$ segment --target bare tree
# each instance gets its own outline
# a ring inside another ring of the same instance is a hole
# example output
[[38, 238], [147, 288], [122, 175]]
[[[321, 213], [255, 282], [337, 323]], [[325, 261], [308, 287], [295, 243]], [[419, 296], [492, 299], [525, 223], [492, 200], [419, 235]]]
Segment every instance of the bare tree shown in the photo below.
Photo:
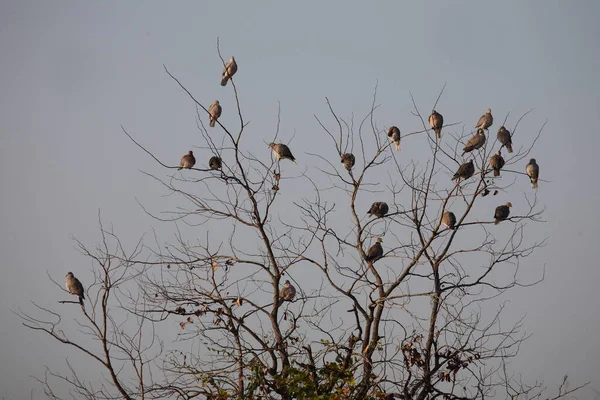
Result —
[[[123, 132], [167, 172], [163, 175], [145, 173], [164, 190], [180, 199], [181, 206], [158, 214], [141, 205], [152, 218], [176, 226], [175, 240], [162, 246], [156, 234], [153, 246], [141, 242], [127, 253], [116, 235], [101, 226], [102, 244], [94, 253], [78, 242], [82, 253], [93, 260], [96, 280], [86, 291], [91, 300], [75, 314], [72, 304], [61, 304], [61, 312], [37, 306], [47, 319], [20, 312], [27, 328], [39, 330], [83, 353], [109, 372], [107, 380], [96, 385], [71, 368], [71, 377], [48, 371], [45, 393], [55, 399], [48, 377], [68, 382], [76, 398], [271, 399], [435, 399], [540, 398], [544, 387], [539, 381], [528, 385], [511, 372], [509, 363], [526, 339], [522, 320], [501, 325], [502, 297], [509, 289], [532, 286], [542, 280], [521, 282], [519, 271], [527, 257], [545, 245], [545, 238], [531, 238], [527, 233], [529, 223], [542, 223], [543, 210], [534, 191], [519, 192], [519, 182], [529, 182], [523, 168], [545, 126], [529, 137], [518, 129], [527, 111], [509, 127], [509, 114], [502, 123], [512, 134], [515, 151], [504, 155], [505, 163], [498, 178], [488, 161], [502, 147], [489, 132], [484, 146], [468, 154], [476, 169], [470, 177], [451, 178], [468, 159], [461, 156], [462, 147], [475, 132], [457, 120], [445, 124], [439, 140], [413, 97], [413, 111], [418, 130], [401, 134], [402, 151], [397, 152], [378, 121], [377, 87], [371, 105], [360, 122], [339, 116], [327, 98], [326, 117], [314, 116], [329, 146], [319, 146], [302, 157], [302, 173], [288, 175], [292, 161], [274, 158], [266, 143], [281, 143], [279, 113], [272, 136], [263, 138], [265, 151], [258, 153], [245, 142], [246, 124], [235, 81], [244, 77], [243, 69], [229, 80], [240, 124], [234, 129], [217, 120], [219, 134], [206, 130], [211, 100], [200, 101], [165, 67], [166, 72], [195, 105], [201, 152], [222, 161], [216, 168], [200, 160], [190, 170], [178, 171], [179, 164], [163, 160], [123, 128]], [[59, 328], [63, 318], [81, 318], [79, 334], [92, 335], [94, 342], [81, 344]], [[498, 194], [514, 203], [509, 216], [497, 226], [493, 223]], [[284, 192], [297, 185], [311, 189], [292, 203], [282, 204]], [[178, 342], [166, 343], [156, 331], [179, 325]], [[297, 289], [294, 299], [279, 297], [286, 279]], [[424, 146], [429, 158], [420, 160], [410, 156], [410, 146]], [[385, 212], [367, 215], [370, 202], [386, 202]], [[567, 389], [565, 380], [554, 398], [559, 399], [580, 388]], [[442, 215], [453, 212], [455, 226], [443, 225]], [[312, 286], [300, 285], [302, 274], [312, 274]], [[444, 88], [431, 108], [436, 109]], [[192, 240], [184, 231], [196, 231]]]

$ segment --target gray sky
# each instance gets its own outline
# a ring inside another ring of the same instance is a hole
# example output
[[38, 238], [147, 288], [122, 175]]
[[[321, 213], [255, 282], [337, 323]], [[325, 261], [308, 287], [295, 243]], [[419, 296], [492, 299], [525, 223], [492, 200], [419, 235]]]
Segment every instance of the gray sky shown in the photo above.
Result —
[[[546, 267], [546, 280], [536, 287], [511, 291], [509, 311], [526, 316], [526, 330], [533, 335], [513, 364], [525, 379], [544, 379], [551, 387], [568, 373], [573, 385], [589, 381], [600, 391], [599, 302], [595, 296], [600, 274], [594, 247], [599, 192], [593, 162], [600, 144], [598, 99], [600, 60], [599, 31], [600, 3], [594, 0], [571, 2], [475, 2], [445, 1], [410, 4], [388, 1], [375, 6], [365, 2], [240, 2], [226, 11], [220, 2], [20, 1], [0, 1], [0, 180], [0, 247], [4, 277], [0, 284], [0, 395], [8, 399], [27, 399], [45, 365], [62, 365], [65, 357], [77, 357], [44, 336], [25, 330], [11, 311], [33, 302], [57, 302], [63, 295], [47, 280], [47, 272], [61, 281], [68, 270], [80, 270], [84, 280], [89, 263], [73, 249], [72, 235], [91, 245], [97, 240], [97, 210], [129, 244], [154, 225], [136, 203], [136, 197], [159, 211], [165, 204], [159, 189], [138, 170], [161, 171], [120, 133], [120, 123], [163, 159], [177, 163], [182, 154], [198, 142], [193, 105], [163, 71], [163, 63], [206, 104], [222, 96], [223, 123], [235, 122], [233, 98], [217, 85], [221, 70], [214, 46], [218, 35], [224, 56], [235, 55], [241, 69], [236, 80], [253, 139], [248, 145], [262, 150], [274, 131], [278, 100], [282, 106], [282, 140], [292, 139], [295, 157], [306, 160], [314, 142], [322, 133], [312, 115], [326, 116], [325, 95], [343, 117], [368, 111], [375, 83], [379, 81], [380, 124], [389, 124], [391, 119], [408, 131], [418, 129], [418, 122], [411, 114], [410, 90], [426, 113], [446, 81], [448, 85], [438, 108], [448, 121], [461, 121], [469, 128], [488, 106], [500, 120], [510, 111], [509, 125], [514, 124], [516, 116], [536, 108], [522, 126], [531, 138], [547, 118], [549, 122], [535, 151], [545, 182], [540, 184], [539, 199], [546, 208], [546, 224], [533, 226], [530, 234], [549, 237], [549, 244], [526, 262], [538, 273]], [[594, 398], [590, 390], [580, 398]], [[38, 389], [33, 398], [43, 398]]]

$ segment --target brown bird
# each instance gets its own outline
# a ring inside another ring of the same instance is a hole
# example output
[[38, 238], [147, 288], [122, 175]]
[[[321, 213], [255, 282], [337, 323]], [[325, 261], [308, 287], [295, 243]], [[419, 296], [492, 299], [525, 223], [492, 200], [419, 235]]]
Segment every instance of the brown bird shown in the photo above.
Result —
[[279, 294], [279, 298], [280, 302], [287, 301], [292, 301], [295, 296], [296, 292], [295, 286], [291, 285], [290, 280], [286, 280], [285, 283], [284, 287], [280, 290]]
[[452, 179], [453, 180], [460, 179], [461, 177], [464, 181], [465, 180], [469, 178], [474, 174], [475, 170], [473, 162], [473, 160], [470, 160], [466, 163], [462, 164], [454, 175]]
[[73, 295], [77, 295], [79, 299], [80, 304], [82, 304], [85, 298], [84, 293], [84, 289], [80, 281], [76, 278], [74, 276], [72, 272], [68, 272], [66, 276], [66, 287], [69, 293]]
[[295, 158], [292, 154], [288, 146], [280, 143], [278, 144], [272, 142], [268, 145], [273, 151], [274, 156], [279, 160], [284, 159], [290, 159], [291, 161], [295, 162]]
[[443, 124], [443, 116], [434, 110], [433, 110], [430, 116], [429, 117], [429, 122], [431, 127], [434, 131], [436, 135], [436, 139], [441, 139], [441, 132]]
[[388, 205], [384, 202], [374, 202], [371, 207], [369, 211], [367, 213], [371, 216], [376, 216], [377, 218], [381, 218], [385, 216], [388, 213], [389, 209]]
[[455, 228], [456, 220], [457, 222], [456, 217], [454, 213], [450, 211], [447, 211], [443, 213], [442, 218], [442, 223], [450, 229], [453, 230], [457, 228]]
[[341, 158], [341, 162], [343, 165], [347, 170], [351, 170], [352, 168], [355, 164], [355, 157], [353, 154], [349, 153], [344, 153]]
[[509, 154], [513, 152], [512, 146], [512, 142], [511, 133], [503, 126], [501, 126], [498, 131], [497, 136], [498, 141], [505, 147], [507, 148]]
[[529, 162], [526, 167], [526, 172], [529, 177], [530, 177], [531, 185], [532, 188], [537, 189], [538, 187], [539, 167], [535, 159], [531, 158]]
[[478, 128], [477, 134], [470, 139], [467, 143], [463, 149], [463, 151], [462, 155], [464, 156], [464, 154], [480, 148], [485, 144], [486, 140], [486, 138], [484, 130], [480, 128], [479, 130]]
[[383, 249], [381, 244], [382, 240], [379, 236], [376, 240], [376, 243], [371, 246], [366, 254], [365, 260], [368, 262], [372, 263], [378, 260], [383, 257]]
[[401, 141], [400, 130], [395, 126], [391, 126], [388, 131], [387, 135], [390, 141], [394, 143], [397, 151], [400, 151], [400, 139]]
[[190, 169], [194, 166], [196, 161], [192, 151], [189, 151], [186, 155], [182, 156], [180, 163], [180, 168], [179, 166], [178, 170], [184, 169], [182, 168]]
[[493, 118], [491, 113], [491, 109], [488, 108], [485, 112], [485, 114], [481, 116], [476, 125], [475, 124], [475, 128], [484, 129], [488, 129], [493, 123]]
[[505, 165], [505, 161], [501, 154], [501, 151], [498, 151], [497, 153], [490, 158], [489, 163], [492, 168], [494, 172], [494, 176], [496, 177], [500, 176], [500, 172], [501, 168]]
[[232, 56], [228, 62], [226, 64], [222, 73], [221, 87], [222, 86], [226, 86], [227, 83], [230, 78], [237, 72], [238, 68], [237, 64], [234, 57]]
[[222, 161], [220, 157], [216, 156], [212, 156], [209, 161], [209, 165], [210, 169], [214, 170], [218, 170], [221, 169], [222, 165]]
[[208, 110], [209, 111], [210, 123], [210, 127], [214, 127], [216, 122], [221, 115], [222, 111], [222, 108], [218, 100], [215, 100], [210, 106]]
[[507, 219], [510, 213], [510, 208], [513, 205], [509, 202], [504, 205], [499, 205], [501, 206], [496, 207], [494, 217], [495, 221], [494, 224], [496, 225], [503, 221]]

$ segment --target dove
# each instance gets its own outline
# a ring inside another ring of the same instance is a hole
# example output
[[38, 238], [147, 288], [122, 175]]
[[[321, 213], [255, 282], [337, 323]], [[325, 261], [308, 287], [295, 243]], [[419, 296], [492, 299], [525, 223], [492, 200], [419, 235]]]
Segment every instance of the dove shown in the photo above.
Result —
[[82, 304], [85, 298], [84, 293], [84, 289], [80, 281], [74, 276], [72, 272], [68, 272], [66, 276], [66, 287], [69, 293], [73, 295], [77, 295], [79, 299], [80, 304]]
[[390, 141], [394, 143], [395, 146], [397, 151], [400, 151], [400, 138], [401, 140], [400, 131], [396, 126], [391, 126], [388, 131], [387, 135]]
[[531, 185], [532, 188], [537, 189], [538, 187], [539, 167], [535, 159], [531, 158], [529, 162], [526, 167], [526, 172], [530, 179]]
[[456, 229], [455, 227], [456, 221], [456, 217], [454, 213], [450, 211], [447, 211], [443, 213], [442, 218], [442, 223], [450, 229], [452, 230]]
[[501, 151], [498, 151], [497, 153], [490, 158], [489, 163], [494, 173], [492, 174], [496, 177], [500, 176], [500, 172], [501, 168], [505, 165], [505, 161], [501, 154]]
[[352, 168], [355, 164], [355, 156], [350, 153], [346, 153], [341, 156], [341, 162], [343, 165], [347, 170], [351, 170]]
[[488, 108], [485, 112], [485, 114], [481, 116], [476, 125], [475, 124], [475, 128], [483, 129], [487, 130], [493, 123], [493, 118], [491, 113], [491, 109]]
[[189, 151], [186, 155], [182, 156], [180, 163], [180, 168], [179, 166], [178, 170], [184, 169], [182, 168], [190, 169], [194, 166], [196, 161], [192, 151]]
[[382, 240], [382, 239], [378, 237], [375, 244], [371, 246], [366, 254], [365, 260], [368, 262], [372, 263], [383, 257], [383, 249], [381, 244]]
[[504, 205], [499, 205], [501, 206], [496, 207], [494, 215], [495, 222], [493, 223], [496, 225], [500, 223], [502, 221], [507, 219], [510, 213], [510, 208], [513, 205], [509, 202]]
[[513, 152], [512, 145], [511, 133], [503, 126], [501, 126], [498, 131], [497, 136], [498, 141], [505, 147], [507, 148], [508, 153], [512, 153]]
[[464, 156], [464, 154], [480, 148], [485, 144], [486, 140], [486, 138], [484, 130], [480, 128], [479, 130], [478, 128], [477, 134], [470, 139], [467, 143], [463, 149], [463, 151], [462, 155]]
[[222, 161], [220, 157], [216, 156], [214, 156], [210, 158], [209, 162], [209, 166], [211, 170], [217, 170], [221, 169], [222, 165]]
[[295, 162], [295, 158], [292, 154], [288, 146], [284, 144], [279, 143], [277, 144], [272, 142], [268, 145], [273, 151], [274, 156], [279, 160], [282, 159], [290, 159], [290, 160]]
[[238, 67], [234, 57], [232, 56], [228, 62], [226, 64], [222, 73], [221, 87], [222, 86], [226, 86], [226, 85], [228, 81], [237, 71]]
[[208, 110], [210, 118], [210, 124], [209, 122], [210, 127], [214, 127], [216, 123], [216, 122], [221, 115], [222, 111], [222, 108], [218, 100], [215, 100], [210, 106]]
[[469, 178], [474, 174], [475, 170], [473, 162], [473, 160], [470, 160], [466, 163], [462, 164], [454, 175], [452, 179], [453, 180], [460, 179], [461, 177], [464, 181], [465, 180]]
[[371, 216], [376, 216], [377, 218], [381, 218], [385, 216], [389, 210], [389, 209], [388, 205], [384, 202], [374, 202], [367, 213]]
[[296, 292], [295, 286], [291, 285], [290, 280], [286, 280], [285, 283], [284, 287], [280, 290], [279, 294], [279, 298], [280, 302], [287, 301], [292, 301], [295, 296]]
[[429, 117], [429, 122], [431, 127], [434, 131], [436, 135], [436, 139], [441, 139], [441, 132], [443, 124], [443, 116], [440, 114], [435, 110], [434, 109]]

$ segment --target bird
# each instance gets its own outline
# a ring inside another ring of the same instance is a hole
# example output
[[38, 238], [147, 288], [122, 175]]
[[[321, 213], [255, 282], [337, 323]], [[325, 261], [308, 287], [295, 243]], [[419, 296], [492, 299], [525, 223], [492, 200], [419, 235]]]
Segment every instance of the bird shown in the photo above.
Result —
[[507, 148], [509, 154], [513, 152], [512, 145], [511, 133], [503, 126], [501, 126], [498, 131], [497, 136], [498, 141], [505, 147]]
[[72, 272], [68, 272], [66, 276], [66, 287], [69, 293], [73, 295], [77, 295], [79, 299], [80, 304], [82, 304], [85, 298], [84, 293], [84, 289], [80, 281], [74, 276]]
[[389, 210], [387, 203], [383, 202], [374, 202], [367, 213], [371, 215], [371, 216], [375, 216], [379, 218], [381, 218], [385, 216]]
[[292, 154], [288, 146], [284, 144], [280, 143], [277, 144], [272, 142], [267, 146], [270, 147], [273, 151], [274, 156], [279, 160], [284, 159], [289, 159], [294, 162], [295, 162], [295, 158]]
[[192, 151], [190, 150], [187, 154], [181, 157], [180, 166], [178, 170], [184, 169], [182, 168], [190, 169], [194, 166], [196, 161]]
[[496, 177], [500, 176], [500, 169], [505, 165], [505, 161], [501, 154], [501, 151], [499, 151], [490, 158], [489, 163], [492, 168], [494, 172], [494, 176]]
[[382, 240], [379, 236], [376, 240], [376, 243], [371, 246], [366, 254], [365, 260], [368, 262], [372, 263], [383, 257], [383, 249], [381, 244]]
[[526, 172], [530, 179], [532, 188], [536, 189], [538, 188], [539, 166], [536, 162], [536, 160], [532, 158], [529, 162], [526, 167]]
[[290, 280], [286, 280], [285, 283], [284, 287], [279, 291], [279, 298], [280, 302], [287, 301], [292, 301], [295, 296], [296, 292], [295, 286], [291, 285]]
[[210, 169], [214, 170], [218, 170], [221, 169], [222, 165], [222, 161], [220, 157], [216, 156], [212, 156], [209, 161], [209, 165]]
[[500, 223], [502, 221], [507, 219], [510, 213], [510, 208], [513, 205], [509, 202], [504, 205], [499, 205], [501, 206], [496, 207], [494, 215], [495, 222], [493, 223], [496, 225]]
[[210, 118], [210, 127], [214, 127], [216, 122], [221, 115], [222, 111], [222, 108], [218, 100], [215, 100], [210, 106], [208, 110]]
[[484, 129], [488, 129], [493, 123], [493, 117], [491, 113], [491, 109], [487, 108], [484, 115], [482, 115], [475, 126], [475, 128]]
[[456, 229], [455, 227], [456, 221], [456, 217], [454, 213], [450, 211], [447, 211], [443, 213], [442, 218], [442, 223], [450, 229], [452, 230]]
[[237, 71], [238, 67], [234, 57], [232, 56], [228, 62], [226, 64], [222, 73], [221, 87], [222, 86], [226, 86], [226, 85], [228, 81]]
[[399, 128], [395, 126], [391, 126], [388, 131], [387, 135], [390, 141], [394, 143], [397, 151], [400, 151], [400, 138], [401, 140], [400, 132]]
[[346, 169], [349, 170], [355, 165], [355, 156], [351, 153], [346, 153], [341, 156], [341, 162]]
[[441, 139], [441, 132], [443, 124], [443, 116], [440, 114], [435, 110], [434, 109], [429, 117], [429, 122], [431, 127], [434, 131], [436, 135], [436, 139]]
[[476, 135], [475, 135], [470, 139], [469, 140], [463, 149], [463, 151], [462, 155], [464, 156], [464, 154], [481, 148], [485, 144], [486, 140], [486, 138], [485, 133], [483, 129], [479, 128]]
[[469, 161], [461, 165], [456, 172], [453, 177], [452, 180], [460, 179], [461, 177], [464, 181], [465, 180], [469, 178], [474, 174], [475, 170], [473, 162], [473, 160], [469, 160]]

